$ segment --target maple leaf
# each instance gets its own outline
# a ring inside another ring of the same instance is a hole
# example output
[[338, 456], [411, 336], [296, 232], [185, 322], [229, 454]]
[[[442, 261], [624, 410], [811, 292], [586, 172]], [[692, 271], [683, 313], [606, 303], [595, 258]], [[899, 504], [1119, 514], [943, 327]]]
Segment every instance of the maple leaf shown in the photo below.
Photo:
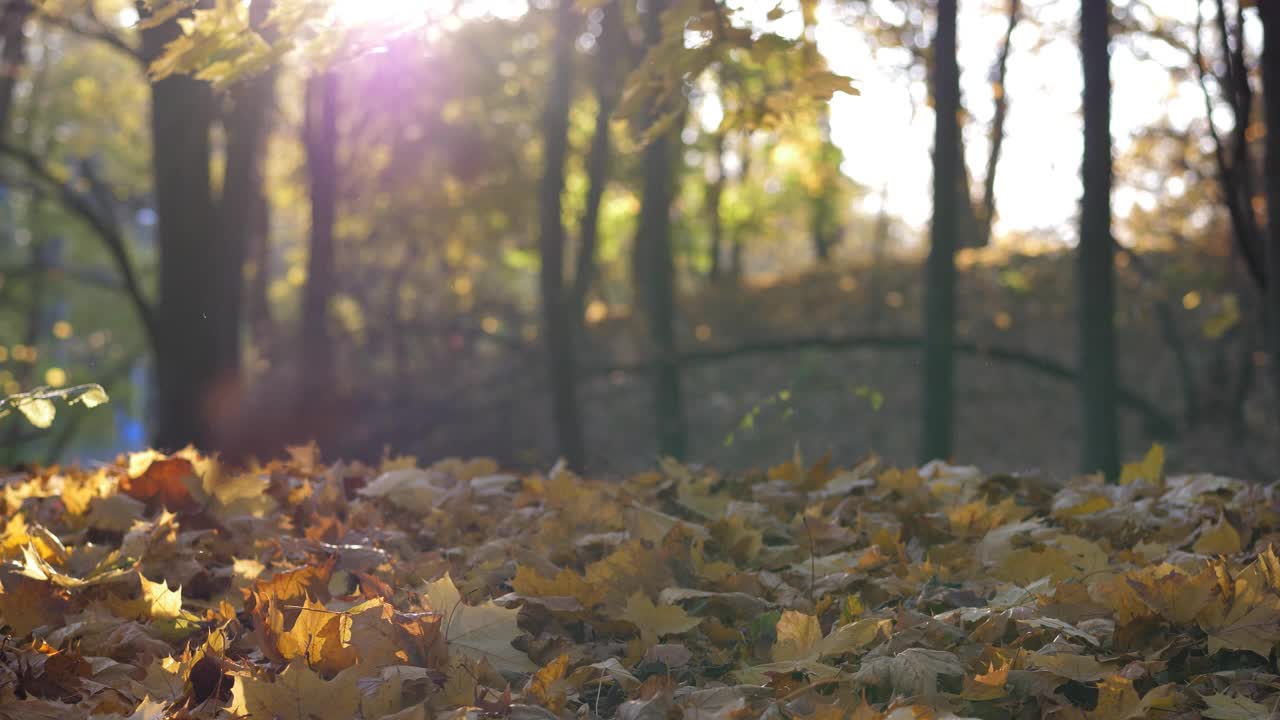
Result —
[[965, 699], [979, 701], [991, 700], [1002, 697], [1006, 694], [1005, 686], [1013, 663], [1005, 661], [998, 667], [993, 665], [989, 666], [987, 672], [965, 676], [963, 688], [961, 694]]
[[888, 685], [895, 693], [927, 696], [936, 695], [938, 691], [938, 678], [945, 676], [964, 676], [964, 669], [959, 660], [953, 653], [920, 648], [909, 648], [891, 657], [878, 657], [864, 660], [859, 669], [853, 676], [853, 680], [862, 685]]
[[531, 672], [537, 669], [525, 653], [512, 647], [510, 642], [522, 634], [517, 625], [518, 611], [501, 608], [491, 601], [478, 606], [464, 605], [460, 594], [450, 575], [446, 573], [442, 578], [429, 584], [421, 592], [431, 609], [442, 615], [441, 629], [449, 649], [476, 660], [487, 660], [499, 671], [520, 672]]
[[1216, 694], [1207, 696], [1201, 698], [1208, 707], [1201, 713], [1202, 717], [1214, 720], [1255, 720], [1259, 718], [1266, 718], [1272, 715], [1271, 708], [1241, 695]]
[[1216, 524], [1202, 527], [1199, 536], [1193, 546], [1195, 552], [1208, 555], [1230, 555], [1241, 552], [1243, 548], [1243, 542], [1239, 532], [1222, 516]]
[[822, 637], [817, 617], [796, 611], [788, 610], [783, 612], [776, 625], [776, 639], [771, 651], [771, 656], [775, 662], [797, 661], [809, 657]]
[[372, 482], [359, 490], [358, 494], [364, 497], [384, 499], [394, 505], [408, 511], [423, 514], [429, 513], [435, 508], [438, 501], [448, 490], [443, 484], [445, 477], [444, 473], [437, 471], [409, 468], [390, 471], [382, 474]]
[[130, 471], [121, 481], [120, 487], [128, 495], [143, 502], [175, 512], [189, 512], [199, 509], [199, 502], [193, 494], [202, 484], [191, 461], [185, 458], [156, 456], [153, 452], [132, 456]]
[[1248, 650], [1264, 657], [1269, 656], [1273, 647], [1280, 641], [1280, 596], [1276, 592], [1260, 559], [1233, 576], [1221, 565], [1213, 566], [1218, 575], [1218, 588], [1199, 614], [1198, 623], [1208, 636], [1207, 647], [1210, 654], [1222, 649], [1233, 650]]
[[1049, 654], [1033, 653], [1028, 656], [1029, 665], [1035, 669], [1047, 671], [1059, 677], [1083, 683], [1098, 681], [1114, 672], [1114, 668], [1103, 664], [1092, 656], [1067, 653]]
[[576, 599], [582, 608], [589, 609], [602, 600], [604, 593], [578, 573], [568, 569], [562, 569], [552, 578], [547, 578], [534, 569], [526, 566], [518, 566], [511, 584], [515, 592], [523, 596], [542, 598], [555, 597], [568, 597]]
[[1128, 582], [1142, 601], [1155, 613], [1177, 625], [1191, 624], [1210, 600], [1216, 587], [1216, 578], [1212, 571], [1204, 569], [1194, 576], [1168, 564], [1163, 564], [1130, 576]]
[[676, 605], [656, 605], [644, 594], [638, 591], [630, 596], [620, 618], [636, 626], [641, 631], [642, 635], [657, 638], [685, 633], [699, 625], [701, 618], [689, 616], [684, 609]]
[[351, 616], [343, 612], [334, 612], [326, 610], [323, 604], [313, 602], [308, 599], [290, 629], [279, 638], [277, 645], [282, 657], [289, 661], [301, 659], [312, 669], [327, 674], [335, 673], [354, 664], [359, 657], [351, 646], [352, 630]]
[[566, 689], [564, 680], [569, 666], [569, 658], [567, 654], [562, 654], [532, 675], [526, 688], [525, 692], [555, 714], [564, 708], [566, 700]]
[[1165, 459], [1165, 450], [1163, 445], [1156, 443], [1149, 450], [1141, 462], [1124, 464], [1119, 482], [1123, 486], [1141, 480], [1145, 480], [1158, 486], [1163, 479], [1163, 475]]
[[1098, 699], [1096, 707], [1085, 715], [1091, 720], [1123, 720], [1143, 716], [1143, 710], [1139, 696], [1133, 687], [1133, 681], [1120, 675], [1112, 675], [1098, 685]]
[[313, 720], [317, 718], [354, 718], [361, 707], [361, 693], [357, 684], [358, 675], [354, 667], [327, 681], [310, 669], [301, 661], [293, 661], [270, 682], [253, 677], [237, 676], [232, 689], [232, 701], [226, 710], [252, 718], [272, 718], [276, 720]]
[[[378, 718], [385, 720], [397, 717], [399, 713], [422, 712], [425, 720], [425, 709], [420, 702], [406, 703], [406, 698], [424, 698], [436, 692], [436, 678], [429, 669], [414, 666], [393, 665], [380, 668], [374, 677], [360, 679], [357, 683], [362, 695], [360, 708], [363, 718], [370, 720]], [[400, 717], [417, 717], [411, 714]]]
[[14, 574], [3, 579], [3, 590], [0, 594], [0, 624], [8, 625], [11, 633], [18, 638], [23, 638], [37, 628], [44, 626], [56, 626], [63, 623], [70, 603], [53, 584]]

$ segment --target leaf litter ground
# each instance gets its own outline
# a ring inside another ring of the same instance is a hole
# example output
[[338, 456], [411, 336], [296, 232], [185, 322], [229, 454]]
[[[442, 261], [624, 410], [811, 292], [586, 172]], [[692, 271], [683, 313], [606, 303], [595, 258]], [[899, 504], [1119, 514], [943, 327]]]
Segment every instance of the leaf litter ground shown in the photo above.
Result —
[[94, 470], [55, 468], [4, 475], [0, 609], [0, 718], [279, 718], [283, 720], [411, 718], [859, 718], [1260, 718], [1276, 716], [1280, 693], [1275, 657], [1280, 631], [1280, 502], [1275, 489], [1208, 474], [1165, 477], [1159, 446], [1111, 486], [1089, 476], [1061, 482], [1038, 476], [988, 476], [973, 468], [933, 463], [917, 469], [879, 468], [874, 460], [846, 469], [795, 459], [761, 473], [729, 475], [673, 463], [623, 480], [585, 480], [559, 468], [543, 475], [504, 475], [492, 461], [445, 460], [425, 469], [409, 458], [323, 465], [314, 447], [292, 449], [288, 459], [234, 471], [190, 450], [171, 456], [146, 451]]

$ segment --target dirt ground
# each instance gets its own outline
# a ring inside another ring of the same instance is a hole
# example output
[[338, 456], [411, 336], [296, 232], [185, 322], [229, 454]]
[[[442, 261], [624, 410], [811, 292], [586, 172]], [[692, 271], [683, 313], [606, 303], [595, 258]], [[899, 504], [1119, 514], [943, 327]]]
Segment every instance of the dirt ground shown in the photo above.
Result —
[[[1259, 481], [1275, 480], [1280, 466], [1280, 441], [1261, 346], [1247, 314], [1222, 339], [1207, 338], [1205, 330], [1220, 313], [1226, 295], [1209, 290], [1204, 277], [1190, 276], [1170, 258], [1144, 257], [1143, 263], [1163, 278], [1159, 286], [1123, 267], [1120, 272], [1117, 336], [1122, 384], [1177, 423], [1174, 436], [1162, 437], [1134, 410], [1122, 409], [1122, 446], [1126, 457], [1137, 458], [1156, 440], [1167, 443], [1170, 470], [1209, 472]], [[690, 436], [688, 460], [733, 469], [758, 468], [790, 458], [797, 447], [811, 460], [830, 450], [837, 462], [848, 465], [874, 453], [895, 465], [914, 463], [920, 422], [918, 350], [864, 348], [838, 351], [811, 349], [743, 355], [686, 369], [681, 375]], [[767, 339], [827, 336], [919, 334], [922, 299], [918, 265], [895, 261], [877, 270], [850, 267], [732, 288], [702, 289], [682, 297], [681, 347], [692, 350], [731, 347]], [[966, 355], [957, 360], [955, 461], [1001, 472], [1043, 472], [1066, 476], [1078, 469], [1079, 423], [1074, 385], [1019, 364]], [[999, 345], [1075, 367], [1075, 327], [1070, 256], [1014, 257], [965, 267], [959, 286], [958, 336], [979, 345]], [[480, 452], [523, 466], [544, 466], [555, 458], [553, 437], [537, 352], [530, 353], [516, 375], [494, 385], [503, 398], [497, 405], [457, 409], [456, 418], [413, 449], [427, 456]], [[653, 466], [656, 456], [648, 379], [640, 374], [617, 372], [593, 376], [581, 385], [591, 471], [622, 474]], [[610, 308], [610, 318], [595, 324], [580, 360], [587, 369], [634, 364], [643, 360], [643, 327], [623, 308]], [[1190, 368], [1197, 409], [1190, 415], [1178, 357], [1156, 311], [1163, 300]], [[1251, 362], [1253, 379], [1242, 404], [1233, 402], [1244, 362]]]

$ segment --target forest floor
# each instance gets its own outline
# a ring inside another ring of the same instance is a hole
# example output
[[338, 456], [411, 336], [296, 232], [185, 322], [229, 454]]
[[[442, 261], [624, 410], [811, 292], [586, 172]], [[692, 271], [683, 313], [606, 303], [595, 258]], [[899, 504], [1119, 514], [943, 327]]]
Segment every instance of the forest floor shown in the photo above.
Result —
[[[1233, 295], [1210, 293], [1203, 263], [1175, 264], [1172, 256], [1146, 255], [1139, 259], [1143, 272], [1123, 266], [1119, 273], [1117, 337], [1122, 385], [1176, 422], [1175, 435], [1156, 433], [1132, 407], [1121, 410], [1124, 457], [1137, 458], [1156, 440], [1168, 444], [1171, 470], [1188, 468], [1262, 480], [1280, 463], [1280, 435], [1268, 401], [1272, 398], [1256, 333]], [[838, 463], [852, 463], [874, 452], [897, 465], [914, 463], [919, 429], [920, 352], [911, 347], [881, 345], [845, 350], [811, 348], [743, 354], [689, 367], [682, 375], [690, 438], [689, 459], [728, 468], [757, 467], [789, 458], [797, 447], [809, 459], [830, 451]], [[681, 301], [680, 347], [695, 352], [815, 336], [907, 336], [920, 334], [923, 293], [915, 261], [885, 261], [874, 273], [867, 266], [852, 266], [688, 293]], [[973, 354], [957, 358], [955, 461], [1004, 472], [1040, 470], [1061, 476], [1077, 469], [1079, 444], [1076, 396], [1073, 383], [1018, 364]], [[1070, 255], [988, 257], [961, 263], [957, 336], [976, 345], [1005, 348], [1045, 358], [1070, 369], [1076, 365], [1073, 271]], [[656, 458], [648, 378], [633, 372], [599, 373], [582, 387], [591, 467], [596, 472], [623, 473], [651, 466]], [[483, 441], [491, 448], [510, 447], [510, 459], [519, 465], [548, 463], [553, 446], [545, 393], [530, 382], [509, 401], [510, 419]], [[626, 308], [610, 308], [610, 317], [594, 325], [583, 363], [589, 369], [633, 364], [642, 361], [644, 330]], [[1191, 405], [1168, 328], [1183, 346], [1195, 402]], [[442, 450], [465, 443], [457, 431], [442, 430], [431, 444]], [[1218, 339], [1211, 338], [1237, 314], [1244, 319]], [[1242, 393], [1239, 380], [1247, 363], [1254, 378]]]

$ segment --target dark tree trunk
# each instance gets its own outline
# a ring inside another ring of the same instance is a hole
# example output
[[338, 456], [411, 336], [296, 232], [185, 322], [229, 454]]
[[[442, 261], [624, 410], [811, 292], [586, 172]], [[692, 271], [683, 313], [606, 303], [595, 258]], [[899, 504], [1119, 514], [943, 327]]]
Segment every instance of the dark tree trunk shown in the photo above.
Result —
[[[956, 245], [957, 249], [979, 247], [979, 236], [980, 220], [974, 202], [972, 191], [972, 179], [965, 158], [965, 145], [962, 125], [957, 121], [957, 134], [956, 197], [956, 210], [958, 227]], [[956, 107], [963, 107], [959, 103]]]
[[1271, 353], [1270, 369], [1277, 398], [1276, 410], [1280, 414], [1280, 6], [1273, 2], [1262, 2], [1258, 4], [1264, 27], [1264, 45], [1262, 57], [1264, 108], [1267, 131], [1265, 138], [1265, 189], [1269, 220], [1267, 224], [1265, 253], [1266, 265], [1266, 300], [1265, 305]]
[[270, 206], [264, 191], [255, 198], [256, 202], [251, 209], [253, 226], [246, 238], [247, 265], [251, 270], [248, 275], [244, 299], [245, 306], [243, 314], [249, 325], [254, 343], [260, 347], [265, 345], [271, 336], [273, 323], [268, 292], [270, 277]]
[[[258, 234], [265, 230], [266, 206], [263, 172], [269, 118], [274, 104], [275, 66], [260, 74], [249, 77], [233, 88], [229, 98], [231, 105], [224, 121], [227, 140], [225, 176], [218, 215], [219, 227], [219, 264], [213, 271], [223, 284], [228, 304], [218, 316], [220, 387], [227, 388], [228, 404], [220, 411], [224, 418], [231, 419], [238, 408], [242, 380], [240, 374], [241, 348], [241, 329], [246, 316], [244, 274], [250, 248], [258, 255], [265, 255], [266, 238]], [[273, 0], [253, 0], [249, 7], [250, 23], [254, 28], [262, 29]], [[255, 282], [264, 269], [255, 263]]]
[[955, 253], [957, 242], [960, 198], [955, 185], [961, 163], [958, 120], [959, 100], [959, 72], [956, 53], [957, 0], [939, 0], [937, 26], [934, 49], [936, 59], [934, 71], [935, 131], [933, 195], [934, 207], [930, 231], [930, 251], [926, 268], [925, 344], [923, 362], [923, 416], [920, 457], [924, 461], [952, 456], [954, 386]]
[[882, 319], [883, 297], [882, 277], [890, 241], [891, 219], [888, 211], [889, 187], [887, 181], [882, 187], [880, 194], [880, 206], [878, 210], [871, 240], [871, 263], [868, 288], [865, 303], [867, 325], [874, 330], [879, 328]]
[[1081, 467], [1084, 472], [1103, 472], [1109, 479], [1118, 476], [1120, 460], [1116, 399], [1117, 381], [1114, 329], [1114, 251], [1111, 233], [1111, 207], [1112, 169], [1110, 123], [1109, 23], [1110, 13], [1108, 0], [1083, 0], [1081, 10], [1081, 49], [1084, 77], [1083, 105], [1084, 123], [1084, 146], [1082, 167], [1083, 197], [1081, 211], [1077, 274], [1082, 448]]
[[569, 109], [572, 98], [573, 45], [576, 34], [572, 0], [558, 0], [554, 13], [554, 33], [552, 66], [543, 121], [543, 156], [544, 164], [539, 201], [540, 288], [543, 324], [543, 339], [548, 367], [554, 419], [560, 454], [574, 471], [583, 471], [585, 455], [574, 367], [574, 328], [563, 277], [565, 230], [562, 220], [562, 198], [568, 142]]
[[310, 77], [306, 85], [305, 134], [306, 159], [311, 205], [311, 230], [307, 278], [302, 301], [301, 320], [301, 347], [304, 365], [302, 382], [303, 398], [317, 398], [321, 394], [331, 392], [335, 378], [332, 341], [329, 324], [329, 305], [336, 282], [336, 267], [334, 233], [337, 203], [337, 145], [339, 140], [337, 126], [339, 79], [335, 71], [330, 70]]
[[810, 217], [810, 229], [815, 261], [819, 266], [824, 267], [828, 264], [835, 238], [835, 234], [832, 228], [834, 210], [828, 197], [824, 193], [811, 198]]
[[[746, 237], [744, 227], [737, 227], [732, 234], [732, 243], [730, 251], [727, 276], [736, 283], [740, 280], [745, 271], [744, 262]], [[736, 182], [740, 185], [745, 185], [748, 181], [751, 168], [750, 143], [750, 138], [749, 134], [742, 134], [739, 148], [740, 162], [740, 168]]]
[[707, 216], [709, 240], [708, 254], [710, 262], [708, 276], [712, 282], [719, 282], [723, 273], [723, 225], [721, 211], [721, 201], [725, 184], [724, 149], [724, 133], [717, 131], [712, 137], [712, 149], [714, 177], [707, 186], [705, 202], [705, 211]]
[[[174, 450], [189, 444], [205, 446], [210, 440], [209, 409], [218, 403], [220, 320], [230, 301], [225, 288], [211, 268], [220, 267], [210, 175], [210, 130], [214, 115], [213, 95], [207, 83], [177, 74], [152, 83], [151, 115], [155, 205], [158, 218], [156, 233], [159, 250], [159, 298], [156, 311], [156, 350], [157, 401], [154, 443], [158, 448]], [[153, 60], [181, 32], [176, 19], [141, 31], [144, 59]]]
[[598, 105], [592, 142], [586, 161], [588, 187], [581, 222], [569, 308], [575, 333], [582, 334], [586, 299], [595, 280], [599, 229], [599, 217], [603, 196], [609, 182], [612, 147], [610, 129], [613, 112], [617, 104], [620, 90], [617, 64], [626, 40], [621, 14], [622, 6], [618, 0], [613, 0], [604, 8], [603, 27], [597, 45], [599, 49], [595, 63], [595, 93]]
[[24, 27], [31, 11], [31, 5], [22, 1], [14, 1], [6, 4], [0, 12], [0, 40], [3, 44], [0, 54], [0, 140], [6, 139], [12, 118], [12, 111], [16, 85], [25, 69], [26, 61], [26, 37], [24, 33]]
[[[659, 450], [661, 454], [679, 459], [685, 455], [687, 439], [679, 370], [675, 355], [675, 275], [671, 244], [670, 212], [672, 203], [674, 171], [672, 133], [668, 132], [652, 141], [644, 150], [642, 160], [643, 189], [639, 222], [635, 243], [635, 260], [639, 262], [637, 287], [648, 325], [651, 345], [657, 357], [653, 391]], [[661, 41], [661, 16], [667, 6], [665, 0], [649, 0], [644, 18], [645, 38], [651, 46]]]

